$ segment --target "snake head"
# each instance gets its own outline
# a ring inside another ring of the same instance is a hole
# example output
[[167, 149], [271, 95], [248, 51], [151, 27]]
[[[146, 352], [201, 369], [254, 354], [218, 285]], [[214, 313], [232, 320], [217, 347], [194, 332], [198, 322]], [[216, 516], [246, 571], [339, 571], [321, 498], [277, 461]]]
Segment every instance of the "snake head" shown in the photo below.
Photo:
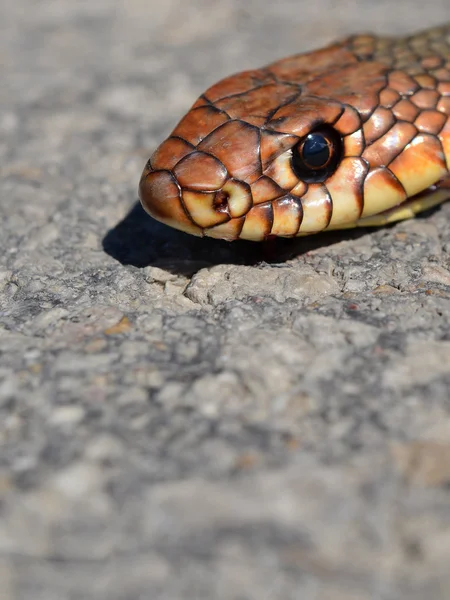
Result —
[[[390, 70], [383, 62], [357, 60], [347, 43], [307, 55], [300, 55], [280, 61], [263, 69], [241, 73], [223, 80], [205, 92], [148, 161], [141, 178], [139, 192], [143, 208], [157, 220], [191, 234], [229, 240], [242, 239], [260, 241], [272, 236], [293, 237], [329, 229], [353, 226], [366, 218], [397, 206], [448, 175], [445, 155], [449, 151], [450, 120], [446, 115], [444, 82], [438, 91], [423, 89], [421, 75], [414, 78], [401, 71]], [[419, 114], [425, 101], [433, 107], [425, 114]], [[358, 43], [367, 45], [373, 38], [361, 37]]]
[[[157, 220], [188, 233], [230, 240], [240, 239], [261, 240], [273, 235], [290, 237], [298, 233], [304, 214], [301, 198], [308, 189], [305, 180], [322, 179], [335, 167], [341, 151], [341, 138], [326, 126], [338, 119], [343, 111], [341, 105], [314, 99], [300, 101], [298, 87], [274, 83], [269, 76], [262, 78], [260, 72], [250, 72], [231, 77], [215, 85], [203, 95], [151, 157], [142, 174], [139, 191], [142, 204], [146, 211]], [[223, 96], [230, 89], [238, 90], [248, 85], [250, 78], [257, 91]], [[312, 164], [308, 166], [308, 156]]]
[[299, 182], [291, 167], [292, 150], [302, 137], [286, 128], [286, 115], [277, 113], [289, 104], [297, 107], [293, 110], [298, 114], [299, 87], [295, 85], [280, 83], [268, 70], [254, 70], [228, 77], [210, 88], [202, 95], [148, 161], [140, 181], [139, 194], [144, 209], [156, 219], [185, 232], [230, 240], [243, 239], [261, 240], [271, 235], [295, 235], [298, 231], [303, 215], [301, 202], [291, 191]]
[[[225, 107], [223, 100], [206, 101], [217, 94], [215, 88], [207, 91], [150, 158], [141, 177], [140, 194], [142, 205], [149, 214], [160, 221], [188, 233], [232, 240], [239, 238], [259, 241], [271, 236], [291, 237], [298, 234], [302, 221], [307, 230], [321, 230], [331, 219], [331, 199], [321, 183], [338, 167], [343, 150], [342, 136], [333, 127], [345, 111], [340, 104], [314, 98], [300, 98], [297, 87], [273, 84], [258, 87], [260, 107], [246, 95], [228, 98]], [[306, 212], [303, 199], [309, 190], [310, 210]], [[241, 74], [233, 84], [239, 89]], [[226, 82], [231, 85], [230, 77]]]

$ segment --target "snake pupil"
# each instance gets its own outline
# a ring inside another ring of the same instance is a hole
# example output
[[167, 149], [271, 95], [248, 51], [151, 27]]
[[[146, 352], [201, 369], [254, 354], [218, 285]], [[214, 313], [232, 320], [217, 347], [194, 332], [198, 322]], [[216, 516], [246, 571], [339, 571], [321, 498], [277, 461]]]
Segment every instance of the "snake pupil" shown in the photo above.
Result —
[[292, 161], [292, 166], [295, 173], [298, 178], [308, 183], [315, 182], [322, 182], [334, 172], [337, 167], [341, 157], [342, 145], [341, 139], [338, 133], [331, 128], [324, 127], [310, 133], [304, 138], [293, 148]]
[[312, 133], [307, 136], [302, 148], [303, 161], [312, 168], [317, 169], [324, 167], [328, 163], [331, 152], [328, 140], [320, 134]]

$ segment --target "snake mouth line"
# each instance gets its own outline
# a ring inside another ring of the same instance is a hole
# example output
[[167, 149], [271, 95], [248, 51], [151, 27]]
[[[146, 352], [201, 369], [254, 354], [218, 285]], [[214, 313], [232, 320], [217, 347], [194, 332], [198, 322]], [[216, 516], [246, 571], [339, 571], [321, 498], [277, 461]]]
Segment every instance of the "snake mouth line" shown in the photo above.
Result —
[[448, 195], [450, 199], [450, 179], [446, 178], [430, 186], [424, 190], [412, 196], [406, 200], [401, 204], [405, 204], [407, 202], [415, 201], [426, 198], [440, 191], [448, 191]]

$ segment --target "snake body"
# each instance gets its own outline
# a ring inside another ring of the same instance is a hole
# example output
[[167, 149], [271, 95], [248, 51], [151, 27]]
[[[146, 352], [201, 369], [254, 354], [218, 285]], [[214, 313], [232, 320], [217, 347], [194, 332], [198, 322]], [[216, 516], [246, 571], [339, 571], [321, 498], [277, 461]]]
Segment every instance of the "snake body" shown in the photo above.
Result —
[[285, 58], [263, 68], [239, 73], [219, 82], [204, 93], [147, 162], [140, 181], [139, 192], [143, 207], [154, 218], [185, 232], [229, 240], [242, 239], [260, 241], [272, 236], [291, 237], [359, 225], [376, 225], [407, 217], [450, 198], [450, 29], [450, 24], [403, 38], [356, 35], [317, 51]]

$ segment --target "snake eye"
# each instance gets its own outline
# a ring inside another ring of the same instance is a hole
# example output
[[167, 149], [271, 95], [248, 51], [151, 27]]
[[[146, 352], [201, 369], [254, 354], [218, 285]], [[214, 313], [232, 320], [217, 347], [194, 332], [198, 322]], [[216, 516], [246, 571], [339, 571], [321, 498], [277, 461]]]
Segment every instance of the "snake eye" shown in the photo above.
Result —
[[336, 169], [341, 157], [342, 149], [342, 142], [338, 133], [333, 129], [324, 127], [310, 133], [293, 147], [292, 152], [292, 167], [297, 177], [306, 183], [321, 182], [328, 178]]

